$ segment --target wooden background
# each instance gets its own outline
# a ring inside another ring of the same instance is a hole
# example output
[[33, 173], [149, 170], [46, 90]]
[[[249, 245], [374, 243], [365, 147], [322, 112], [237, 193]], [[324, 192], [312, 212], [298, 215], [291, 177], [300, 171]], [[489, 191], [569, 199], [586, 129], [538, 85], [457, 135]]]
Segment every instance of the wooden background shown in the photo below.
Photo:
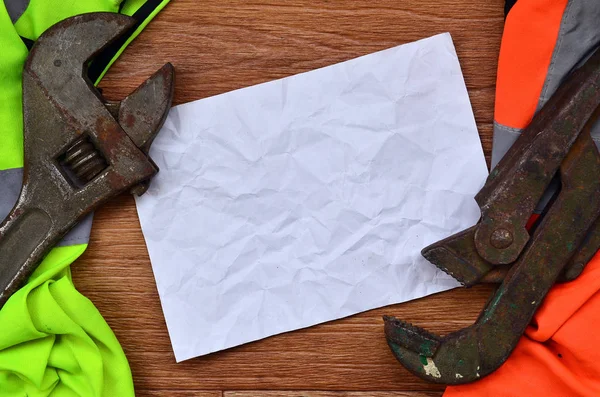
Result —
[[[443, 387], [426, 383], [411, 375], [396, 362], [384, 341], [382, 315], [387, 312], [441, 334], [469, 325], [476, 318], [492, 289], [484, 286], [468, 290], [456, 290], [275, 337], [179, 364], [175, 364], [149, 260], [132, 197], [123, 195], [97, 212], [89, 250], [73, 267], [74, 280], [78, 288], [95, 303], [117, 335], [130, 361], [138, 396], [259, 397], [409, 397], [442, 396]], [[486, 155], [490, 154], [496, 67], [503, 24], [503, 0], [173, 0], [126, 51], [101, 84], [105, 95], [113, 100], [122, 98], [165, 62], [173, 62], [177, 73], [175, 104], [182, 103], [306, 71], [447, 31], [451, 33], [459, 56]]]

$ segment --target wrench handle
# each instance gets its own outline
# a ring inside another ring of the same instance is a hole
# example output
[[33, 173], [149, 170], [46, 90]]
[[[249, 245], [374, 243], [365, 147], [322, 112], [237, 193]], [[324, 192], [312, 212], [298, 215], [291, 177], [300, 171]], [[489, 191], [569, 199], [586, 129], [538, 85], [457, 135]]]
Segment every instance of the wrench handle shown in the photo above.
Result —
[[38, 208], [21, 208], [17, 206], [11, 212], [4, 222], [0, 226], [0, 308], [4, 305], [10, 296], [19, 289], [60, 236], [53, 232], [53, 224], [49, 215]]

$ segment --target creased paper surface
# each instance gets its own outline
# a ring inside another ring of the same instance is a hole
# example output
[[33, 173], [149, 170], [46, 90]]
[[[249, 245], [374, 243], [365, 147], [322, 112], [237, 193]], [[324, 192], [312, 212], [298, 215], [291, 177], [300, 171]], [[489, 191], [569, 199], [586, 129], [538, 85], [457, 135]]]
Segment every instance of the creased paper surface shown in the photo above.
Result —
[[176, 359], [180, 361], [274, 335], [456, 287], [456, 282], [422, 258], [419, 251], [429, 244], [474, 224], [480, 215], [474, 197], [488, 173], [459, 63], [449, 34], [443, 34], [325, 68], [174, 107], [150, 152], [160, 169], [148, 192], [136, 201]]

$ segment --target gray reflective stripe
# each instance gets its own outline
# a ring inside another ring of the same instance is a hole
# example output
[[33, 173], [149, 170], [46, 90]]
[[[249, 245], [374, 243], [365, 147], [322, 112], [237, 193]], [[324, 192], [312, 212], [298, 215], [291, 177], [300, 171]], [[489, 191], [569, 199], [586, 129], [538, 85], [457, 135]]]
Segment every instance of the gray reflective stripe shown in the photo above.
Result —
[[9, 169], [0, 171], [0, 220], [3, 220], [9, 213], [17, 201], [20, 191], [22, 183], [22, 176], [23, 174], [22, 169]]
[[87, 244], [89, 241], [92, 226], [93, 222], [93, 213], [87, 216], [68, 233], [56, 246], [67, 246], [83, 244]]
[[[564, 12], [557, 42], [553, 54], [544, 86], [537, 107], [538, 111], [545, 104], [569, 73], [587, 60], [600, 43], [600, 30], [598, 26], [600, 19], [600, 0], [570, 0]], [[592, 135], [597, 145], [600, 141], [600, 123], [596, 123], [592, 131]]]
[[15, 23], [26, 10], [31, 0], [4, 0], [5, 5], [12, 22]]
[[500, 124], [494, 121], [493, 141], [491, 165], [492, 170], [496, 166], [500, 160], [506, 153], [516, 140], [521, 133], [521, 129], [512, 128]]
[[[12, 209], [18, 198], [22, 184], [23, 172], [21, 168], [17, 169], [0, 170], [0, 220], [4, 219]], [[64, 237], [58, 246], [65, 246], [82, 244], [86, 244], [89, 240], [90, 233], [94, 216], [90, 214]]]
[[600, 0], [569, 0], [563, 15], [558, 37], [539, 102], [538, 109], [540, 109], [552, 95], [566, 76], [576, 67], [581, 65], [591, 54], [600, 42], [600, 31], [599, 27], [600, 15]]

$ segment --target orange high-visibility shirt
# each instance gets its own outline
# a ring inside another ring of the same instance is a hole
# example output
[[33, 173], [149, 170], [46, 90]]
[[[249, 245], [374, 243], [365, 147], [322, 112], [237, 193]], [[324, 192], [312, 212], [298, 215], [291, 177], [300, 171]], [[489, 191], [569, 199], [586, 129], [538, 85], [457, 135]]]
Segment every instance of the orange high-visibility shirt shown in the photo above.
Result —
[[[501, 397], [540, 396], [547, 397], [600, 397], [600, 284], [600, 252], [590, 262], [580, 277], [573, 282], [554, 285], [513, 353], [500, 369], [475, 383], [447, 388], [444, 397]], [[527, 126], [536, 111], [547, 101], [565, 76], [592, 52], [600, 42], [600, 0], [517, 0], [507, 16], [499, 60], [496, 94], [494, 140], [492, 163], [497, 164], [523, 128]], [[600, 140], [594, 136], [597, 144]]]

